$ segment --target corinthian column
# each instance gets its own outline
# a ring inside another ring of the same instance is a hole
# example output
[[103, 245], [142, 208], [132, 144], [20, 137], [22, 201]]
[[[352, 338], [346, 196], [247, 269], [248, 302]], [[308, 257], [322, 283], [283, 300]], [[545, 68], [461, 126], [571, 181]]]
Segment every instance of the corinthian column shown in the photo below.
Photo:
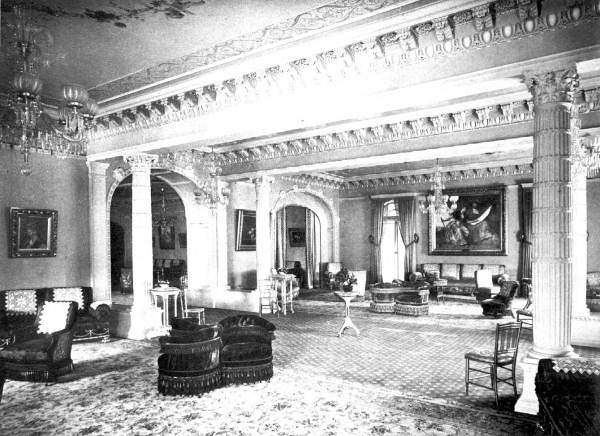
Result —
[[88, 161], [87, 164], [89, 171], [89, 211], [90, 233], [90, 245], [91, 285], [93, 289], [93, 295], [94, 301], [111, 301], [109, 253], [109, 240], [108, 225], [106, 173], [109, 164], [100, 162]]
[[532, 247], [532, 280], [533, 298], [535, 306], [533, 324], [533, 348], [521, 363], [524, 373], [524, 383], [522, 393], [515, 407], [516, 411], [533, 414], [538, 413], [538, 402], [535, 393], [535, 378], [538, 360], [542, 358], [573, 355], [571, 344], [571, 317], [574, 280], [573, 268], [574, 230], [573, 199], [574, 195], [572, 162], [573, 158], [573, 92], [578, 83], [578, 76], [573, 69], [533, 75], [527, 81], [534, 100], [533, 196]]
[[272, 265], [272, 252], [270, 229], [270, 204], [271, 184], [273, 180], [271, 177], [264, 176], [255, 180], [256, 200], [256, 250], [257, 290], [265, 280], [269, 279]]
[[160, 313], [157, 324], [156, 312], [152, 307], [149, 292], [153, 284], [153, 274], [152, 223], [150, 177], [151, 165], [159, 158], [155, 155], [143, 154], [138, 154], [123, 157], [130, 166], [132, 175], [132, 246], [133, 304], [131, 311], [131, 326], [128, 337], [132, 339], [142, 339], [161, 334]]

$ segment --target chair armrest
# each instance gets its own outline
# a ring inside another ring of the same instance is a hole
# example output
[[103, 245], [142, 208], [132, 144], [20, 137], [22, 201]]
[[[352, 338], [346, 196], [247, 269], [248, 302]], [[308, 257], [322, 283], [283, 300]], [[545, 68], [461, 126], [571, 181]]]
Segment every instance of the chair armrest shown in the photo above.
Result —
[[72, 328], [68, 328], [51, 334], [52, 338], [52, 342], [48, 350], [49, 355], [51, 355], [53, 361], [59, 361], [70, 357], [73, 336], [73, 332]]
[[109, 321], [110, 317], [111, 308], [106, 304], [99, 304], [95, 309], [91, 307], [89, 308], [88, 313], [93, 316], [93, 317], [99, 321]]
[[483, 300], [491, 298], [492, 289], [483, 287], [475, 289], [474, 293], [477, 301], [483, 301]]
[[10, 333], [15, 337], [15, 343], [22, 342], [33, 338], [38, 335], [37, 330], [37, 326], [33, 324], [29, 324], [31, 325], [24, 326], [17, 329], [11, 330]]

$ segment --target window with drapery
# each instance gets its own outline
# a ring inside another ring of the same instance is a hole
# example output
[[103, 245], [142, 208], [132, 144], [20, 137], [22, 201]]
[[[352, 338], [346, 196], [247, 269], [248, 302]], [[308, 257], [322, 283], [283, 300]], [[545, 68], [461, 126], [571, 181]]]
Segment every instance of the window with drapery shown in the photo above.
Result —
[[390, 200], [384, 204], [383, 213], [383, 226], [380, 246], [381, 254], [381, 273], [383, 282], [390, 282], [395, 279], [404, 279], [404, 270], [405, 248], [401, 233], [399, 213], [394, 200]]

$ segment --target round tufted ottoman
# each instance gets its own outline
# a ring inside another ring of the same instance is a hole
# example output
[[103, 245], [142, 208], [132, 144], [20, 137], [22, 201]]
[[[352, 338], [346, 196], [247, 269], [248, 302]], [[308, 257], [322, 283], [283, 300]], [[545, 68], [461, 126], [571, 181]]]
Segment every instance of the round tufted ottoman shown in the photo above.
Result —
[[428, 302], [429, 298], [429, 289], [416, 289], [414, 290], [407, 290], [396, 297], [395, 300], [394, 312], [399, 315], [415, 316], [428, 315], [429, 311], [429, 306]]

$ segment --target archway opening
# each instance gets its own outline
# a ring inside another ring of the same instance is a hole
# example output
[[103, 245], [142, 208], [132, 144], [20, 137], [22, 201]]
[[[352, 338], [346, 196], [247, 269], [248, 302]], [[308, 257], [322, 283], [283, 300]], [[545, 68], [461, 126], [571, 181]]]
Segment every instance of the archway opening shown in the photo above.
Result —
[[316, 213], [309, 208], [298, 205], [289, 205], [280, 209], [276, 213], [274, 223], [274, 251], [275, 267], [279, 270], [283, 269], [290, 273], [295, 274], [298, 280], [298, 284], [301, 289], [309, 289], [321, 287], [322, 253], [321, 222]]
[[[182, 199], [170, 183], [164, 180], [164, 171], [152, 170], [151, 183], [152, 236], [153, 263], [153, 285], [159, 282], [167, 282], [173, 286], [181, 287], [181, 277], [187, 273], [187, 224], [185, 208]], [[132, 176], [130, 175], [123, 179], [114, 191], [110, 207], [111, 270], [112, 300], [118, 304], [130, 305], [133, 303], [132, 236]]]

